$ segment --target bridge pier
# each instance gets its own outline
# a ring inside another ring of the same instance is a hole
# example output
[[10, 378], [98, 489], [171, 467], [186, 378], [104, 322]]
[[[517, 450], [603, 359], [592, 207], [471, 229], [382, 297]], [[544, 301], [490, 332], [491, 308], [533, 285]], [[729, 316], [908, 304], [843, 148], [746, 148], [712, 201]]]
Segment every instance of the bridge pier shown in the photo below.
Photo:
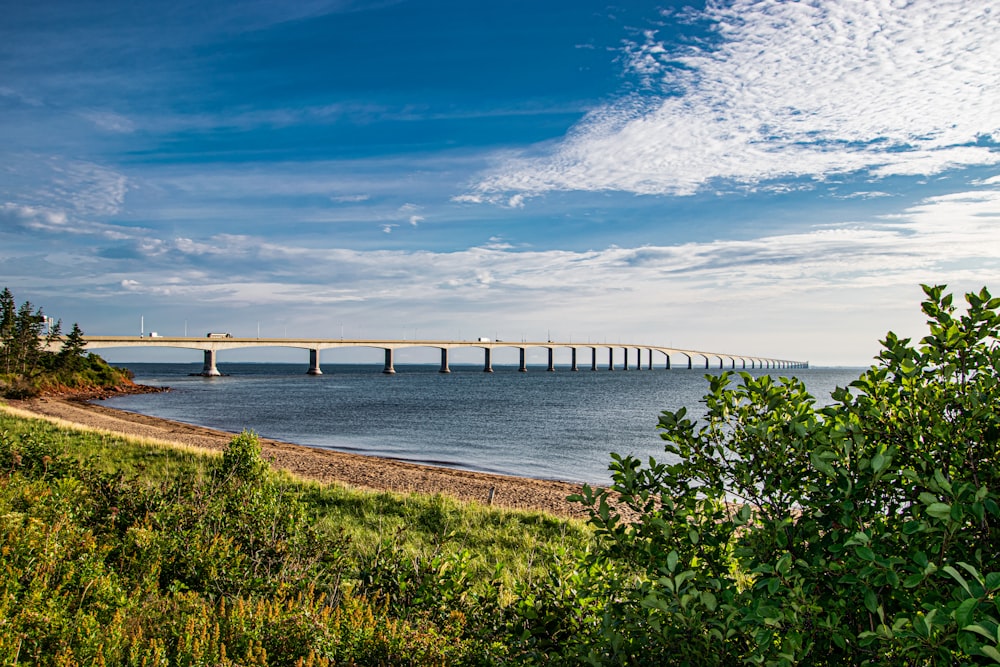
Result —
[[669, 354], [666, 354], [665, 369], [670, 371], [671, 367], [671, 358]]
[[608, 350], [609, 350], [609, 354], [608, 371], [614, 371], [613, 351], [613, 347], [609, 347]]
[[578, 371], [577, 362], [577, 348], [573, 347], [575, 348], [571, 348], [571, 371]]
[[526, 348], [519, 348], [520, 354], [520, 359], [519, 372], [527, 372], [526, 363]]
[[629, 351], [627, 347], [623, 348], [624, 356], [623, 370], [627, 371], [630, 370], [629, 363]]
[[204, 350], [204, 362], [202, 372], [199, 374], [206, 377], [222, 376], [221, 375], [216, 366], [216, 350], [212, 349]]
[[648, 361], [647, 370], [653, 370], [653, 350], [649, 348], [648, 353], [649, 354]]
[[441, 348], [441, 361], [440, 366], [439, 373], [450, 373], [449, 363], [448, 358], [448, 348]]
[[492, 354], [492, 349], [488, 347], [484, 348], [485, 356], [485, 363], [484, 367], [483, 372], [490, 373], [494, 373], [492, 366], [491, 360]]
[[597, 348], [592, 346], [591, 351], [592, 349], [591, 371], [597, 371]]
[[548, 347], [548, 363], [547, 372], [554, 372], [554, 348]]
[[310, 364], [309, 369], [307, 372], [308, 375], [321, 375], [323, 374], [320, 367], [319, 359], [320, 353], [319, 349], [310, 349]]
[[393, 366], [393, 350], [390, 348], [385, 348], [385, 363], [383, 371], [382, 370], [383, 374], [396, 374]]

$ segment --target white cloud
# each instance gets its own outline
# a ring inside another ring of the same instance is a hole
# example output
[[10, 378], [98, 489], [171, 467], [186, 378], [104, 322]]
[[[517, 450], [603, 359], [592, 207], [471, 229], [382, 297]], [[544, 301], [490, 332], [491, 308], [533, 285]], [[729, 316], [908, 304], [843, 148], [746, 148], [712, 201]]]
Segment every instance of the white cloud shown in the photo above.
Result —
[[415, 215], [411, 215], [409, 219], [410, 226], [417, 227], [419, 223], [425, 220], [425, 216]]
[[250, 237], [212, 238], [201, 245], [225, 249], [241, 257], [242, 280], [234, 280], [231, 271], [212, 262], [200, 264], [200, 272], [186, 274], [152, 265], [145, 274], [132, 276], [151, 294], [167, 289], [194, 302], [269, 305], [285, 308], [290, 304], [357, 304], [365, 313], [381, 312], [417, 322], [428, 313], [449, 313], [454, 320], [490, 318], [490, 327], [521, 326], [520, 322], [545, 322], [572, 329], [609, 333], [608, 327], [619, 327], [631, 338], [663, 342], [666, 330], [695, 349], [741, 349], [758, 354], [862, 363], [874, 353], [876, 340], [889, 329], [920, 328], [916, 304], [918, 283], [947, 283], [959, 291], [1000, 283], [1000, 189], [982, 188], [928, 199], [893, 216], [812, 228], [796, 233], [671, 246], [615, 247], [581, 252], [560, 250], [518, 251], [494, 237], [487, 245], [449, 253], [424, 251], [366, 251], [281, 245]]
[[128, 118], [118, 113], [107, 111], [95, 111], [83, 111], [81, 115], [100, 129], [112, 132], [125, 134], [135, 132], [135, 124]]
[[39, 107], [43, 106], [42, 101], [36, 98], [24, 94], [19, 91], [6, 86], [0, 86], [0, 97], [11, 99], [31, 107]]
[[367, 201], [372, 197], [367, 194], [355, 194], [353, 195], [339, 195], [330, 197], [331, 201], [338, 203], [358, 203]]
[[[288, 276], [288, 284], [334, 284], [364, 300], [401, 299], [419, 303], [434, 299], [438, 290], [447, 290], [447, 299], [461, 298], [462, 289], [471, 289], [466, 296], [477, 301], [484, 286], [496, 299], [524, 299], [524, 311], [541, 311], [538, 299], [562, 301], [571, 293], [591, 310], [637, 306], [651, 294], [669, 293], [675, 302], [700, 303], [728, 298], [776, 300], [798, 298], [817, 289], [866, 287], [870, 285], [912, 287], [921, 282], [949, 281], [958, 276], [988, 282], [990, 277], [1000, 277], [1000, 189], [982, 189], [931, 198], [899, 214], [865, 222], [846, 222], [793, 233], [742, 240], [725, 240], [669, 246], [617, 247], [581, 252], [558, 250], [532, 251], [516, 250], [496, 236], [487, 245], [449, 253], [422, 251], [363, 251], [283, 245], [248, 236], [215, 236], [200, 242], [184, 239], [157, 242], [170, 250], [189, 256], [233, 256], [243, 263], [248, 282], [259, 282], [276, 268], [296, 265], [295, 276]], [[226, 266], [213, 273], [231, 283]], [[199, 275], [198, 279], [211, 284], [211, 276]], [[385, 224], [383, 230], [390, 233], [397, 225]], [[148, 239], [151, 248], [160, 247]]]
[[35, 231], [62, 231], [66, 230], [67, 217], [64, 211], [55, 210], [6, 202], [0, 206], [0, 221], [3, 221], [5, 227], [25, 229]]
[[804, 0], [797, 2], [737, 0], [728, 3], [710, 2], [706, 11], [719, 39], [717, 46], [672, 48], [651, 32], [628, 52], [631, 69], [659, 89], [660, 98], [636, 95], [592, 112], [549, 156], [507, 159], [460, 201], [493, 200], [491, 193], [535, 194], [553, 190], [619, 190], [645, 194], [691, 194], [715, 179], [754, 183], [777, 178], [826, 175], [870, 169], [877, 178], [900, 174], [935, 174], [952, 167], [998, 164], [1000, 153], [975, 143], [982, 137], [1000, 138], [1000, 87], [996, 86], [1000, 56], [1000, 12], [977, 0], [915, 0], [906, 3], [864, 0]]
[[91, 161], [67, 159], [59, 156], [44, 156], [32, 154], [7, 154], [2, 157], [10, 166], [4, 182], [0, 184], [0, 193], [6, 192], [8, 198], [17, 200], [21, 205], [42, 207], [61, 210], [85, 218], [110, 217], [118, 214], [122, 209], [130, 185], [126, 176], [115, 170]]

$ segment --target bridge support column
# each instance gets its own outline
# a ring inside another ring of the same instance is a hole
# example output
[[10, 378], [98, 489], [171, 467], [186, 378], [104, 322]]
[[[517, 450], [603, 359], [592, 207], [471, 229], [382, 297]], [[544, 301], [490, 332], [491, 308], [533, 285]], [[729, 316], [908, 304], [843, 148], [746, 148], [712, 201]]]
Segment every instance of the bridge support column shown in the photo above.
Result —
[[[448, 348], [441, 348], [441, 362], [440, 366], [439, 373], [450, 373], [448, 358]], [[492, 369], [489, 370], [492, 372]]]
[[485, 354], [485, 363], [483, 371], [487, 373], [493, 373], [492, 362], [491, 364], [492, 349], [488, 347], [484, 348]]
[[577, 348], [571, 348], [571, 371], [578, 371], [577, 360]]
[[649, 355], [647, 369], [652, 371], [653, 367], [653, 350], [649, 348], [648, 353]]
[[382, 372], [385, 374], [396, 374], [393, 365], [393, 350], [390, 348], [385, 348], [385, 361], [384, 368]]
[[670, 371], [671, 367], [671, 358], [669, 354], [666, 354], [665, 369]]
[[320, 367], [319, 359], [320, 353], [319, 349], [310, 349], [310, 362], [309, 369], [307, 372], [308, 375], [321, 375], [323, 374]]
[[597, 347], [591, 347], [592, 352], [591, 371], [597, 371]]
[[627, 371], [630, 369], [629, 364], [629, 351], [627, 347], [623, 348], [624, 356], [623, 370]]
[[642, 356], [641, 352], [642, 352], [641, 348], [636, 348], [636, 370], [642, 370]]
[[216, 366], [216, 350], [212, 349], [204, 350], [204, 362], [202, 371], [199, 375], [210, 377], [221, 376], [221, 375]]
[[614, 371], [613, 350], [612, 346], [607, 349], [609, 350], [609, 354], [608, 371]]
[[520, 355], [520, 359], [519, 372], [527, 372], [526, 363], [526, 349], [522, 347], [523, 348], [519, 348]]
[[554, 372], [554, 348], [549, 347], [548, 350], [548, 363], [547, 372]]
[[687, 356], [687, 368], [692, 370], [693, 366], [693, 361], [691, 356]]

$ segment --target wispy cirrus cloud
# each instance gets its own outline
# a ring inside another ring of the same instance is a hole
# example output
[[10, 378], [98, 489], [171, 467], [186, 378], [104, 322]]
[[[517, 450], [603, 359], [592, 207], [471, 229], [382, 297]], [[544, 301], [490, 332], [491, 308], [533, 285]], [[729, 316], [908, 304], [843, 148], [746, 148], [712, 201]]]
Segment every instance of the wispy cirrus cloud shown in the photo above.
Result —
[[670, 47], [650, 31], [628, 50], [630, 68], [653, 88], [591, 112], [557, 148], [541, 156], [507, 159], [478, 182], [466, 200], [508, 201], [509, 193], [538, 194], [555, 190], [615, 190], [646, 194], [689, 195], [713, 182], [760, 183], [774, 179], [867, 171], [874, 177], [938, 173], [950, 168], [999, 164], [1000, 90], [996, 85], [996, 63], [1000, 61], [1000, 11], [976, 0], [916, 0], [906, 3], [877, 3], [860, 0], [780, 3], [740, 0], [708, 3], [704, 17], [713, 27], [715, 41]]
[[126, 116], [110, 111], [89, 110], [81, 112], [81, 116], [100, 129], [115, 133], [127, 134], [135, 131], [135, 123]]

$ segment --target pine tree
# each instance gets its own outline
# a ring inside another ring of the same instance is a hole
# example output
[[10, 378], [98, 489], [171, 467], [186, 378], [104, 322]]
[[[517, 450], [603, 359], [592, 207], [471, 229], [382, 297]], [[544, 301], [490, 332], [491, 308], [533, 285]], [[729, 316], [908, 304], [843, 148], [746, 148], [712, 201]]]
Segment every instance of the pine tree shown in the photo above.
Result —
[[14, 334], [17, 314], [16, 302], [10, 290], [6, 286], [0, 294], [0, 360], [4, 374], [11, 374], [12, 370], [15, 338]]
[[86, 343], [83, 339], [83, 333], [78, 324], [74, 323], [70, 332], [65, 338], [61, 349], [58, 356], [57, 367], [60, 370], [65, 370], [73, 372], [82, 370]]

